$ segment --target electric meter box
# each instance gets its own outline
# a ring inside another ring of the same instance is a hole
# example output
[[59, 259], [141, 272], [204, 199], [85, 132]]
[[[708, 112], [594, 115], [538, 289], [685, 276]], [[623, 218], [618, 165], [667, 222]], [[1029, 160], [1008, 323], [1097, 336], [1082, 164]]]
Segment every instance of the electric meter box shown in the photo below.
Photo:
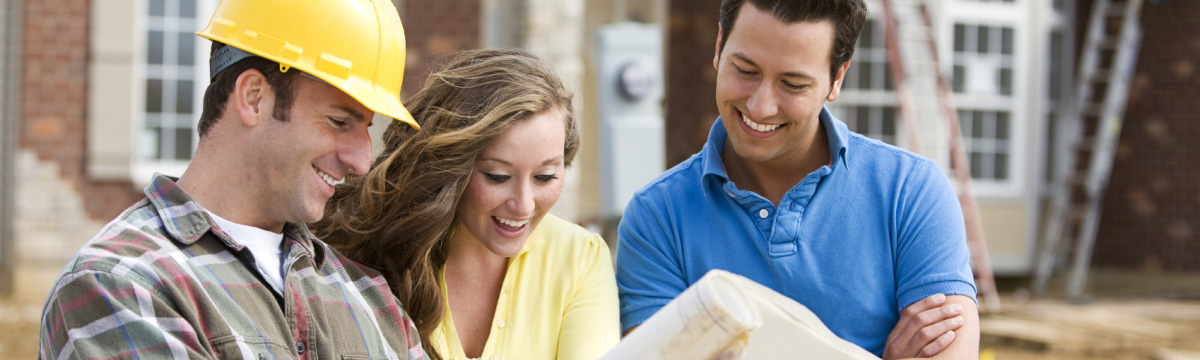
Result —
[[620, 23], [600, 27], [597, 31], [596, 67], [597, 105], [600, 123], [600, 143], [604, 213], [608, 216], [620, 216], [634, 193], [665, 170], [665, 136], [663, 110], [664, 82], [662, 60], [662, 36], [659, 26], [636, 23]]

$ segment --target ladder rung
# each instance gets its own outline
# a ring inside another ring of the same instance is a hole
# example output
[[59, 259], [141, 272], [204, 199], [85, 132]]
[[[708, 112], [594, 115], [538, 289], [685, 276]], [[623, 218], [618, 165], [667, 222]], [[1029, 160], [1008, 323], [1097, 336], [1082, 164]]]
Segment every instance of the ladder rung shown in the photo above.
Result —
[[1106, 12], [1106, 16], [1111, 17], [1124, 17], [1126, 14], [1126, 9], [1128, 8], [1128, 4], [1123, 1], [1115, 1], [1110, 3], [1108, 8]]
[[1073, 204], [1068, 212], [1068, 220], [1075, 222], [1082, 222], [1087, 214], [1087, 207], [1079, 204]]
[[1076, 146], [1076, 150], [1087, 151], [1092, 151], [1095, 147], [1095, 136], [1083, 136], [1079, 141]]
[[1097, 45], [1099, 50], [1114, 50], [1118, 48], [1119, 43], [1119, 39], [1116, 37], [1106, 37], [1099, 41]]
[[907, 25], [900, 27], [897, 32], [899, 41], [906, 42], [918, 41], [925, 42], [931, 40], [929, 33], [928, 27], [924, 26]]
[[1082, 171], [1078, 171], [1071, 174], [1067, 179], [1067, 185], [1071, 188], [1078, 186], [1083, 186], [1086, 181], [1086, 173]]

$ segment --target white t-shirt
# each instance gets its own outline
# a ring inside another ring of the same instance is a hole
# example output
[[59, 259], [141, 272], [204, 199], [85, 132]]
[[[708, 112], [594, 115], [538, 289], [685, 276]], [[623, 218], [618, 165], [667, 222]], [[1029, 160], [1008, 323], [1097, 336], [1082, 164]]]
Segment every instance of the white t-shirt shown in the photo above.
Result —
[[283, 233], [276, 233], [251, 226], [234, 223], [218, 216], [209, 211], [205, 210], [208, 215], [216, 222], [218, 227], [225, 231], [235, 242], [247, 247], [253, 256], [260, 273], [271, 282], [272, 287], [276, 292], [281, 293], [283, 287], [282, 272], [282, 247]]

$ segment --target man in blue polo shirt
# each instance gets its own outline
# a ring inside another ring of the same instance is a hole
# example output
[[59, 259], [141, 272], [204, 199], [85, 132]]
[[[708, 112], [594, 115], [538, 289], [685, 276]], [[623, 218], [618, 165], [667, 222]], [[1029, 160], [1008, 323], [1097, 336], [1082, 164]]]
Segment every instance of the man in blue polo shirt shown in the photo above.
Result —
[[978, 357], [979, 324], [962, 214], [952, 188], [936, 162], [853, 133], [823, 107], [826, 101], [835, 100], [867, 12], [863, 0], [723, 0], [714, 64], [717, 71], [716, 99], [720, 114], [702, 151], [668, 171], [639, 191], [628, 205], [620, 225], [616, 267], [623, 331], [636, 327], [711, 269], [723, 269], [748, 277], [807, 306], [837, 335], [885, 358], [925, 357], [970, 358]]

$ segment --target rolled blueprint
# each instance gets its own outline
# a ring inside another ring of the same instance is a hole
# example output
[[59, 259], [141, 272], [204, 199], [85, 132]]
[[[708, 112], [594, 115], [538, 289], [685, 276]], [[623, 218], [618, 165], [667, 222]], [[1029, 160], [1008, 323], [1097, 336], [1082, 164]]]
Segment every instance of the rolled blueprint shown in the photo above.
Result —
[[762, 319], [751, 303], [737, 292], [738, 286], [736, 276], [721, 270], [712, 270], [635, 329], [601, 359], [712, 359], [732, 344], [737, 339], [762, 324]]
[[878, 358], [869, 352], [837, 336], [824, 325], [817, 316], [801, 304], [747, 278], [721, 270], [712, 270], [648, 319], [601, 359], [607, 360], [626, 359], [823, 359], [869, 360]]

